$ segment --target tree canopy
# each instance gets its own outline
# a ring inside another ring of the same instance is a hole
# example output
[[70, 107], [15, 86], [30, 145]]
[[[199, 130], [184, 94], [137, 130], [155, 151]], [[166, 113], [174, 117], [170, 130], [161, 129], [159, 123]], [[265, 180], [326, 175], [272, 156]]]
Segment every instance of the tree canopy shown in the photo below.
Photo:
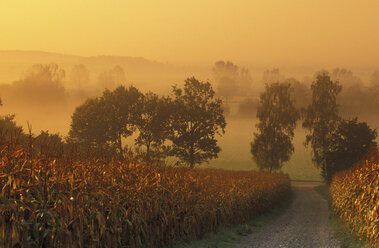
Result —
[[215, 93], [212, 88], [209, 82], [201, 82], [193, 77], [185, 80], [185, 84], [183, 89], [173, 86], [173, 101], [174, 105], [173, 114], [171, 125], [172, 133], [170, 137], [172, 144], [172, 154], [176, 156], [183, 162], [187, 164], [192, 168], [196, 165], [213, 158], [216, 158], [221, 149], [217, 144], [216, 135], [220, 135], [224, 134], [226, 125], [225, 119], [221, 105], [222, 101], [214, 97]]
[[120, 86], [113, 91], [105, 90], [102, 97], [89, 99], [83, 104], [76, 108], [72, 118], [71, 128], [69, 134], [69, 138], [73, 141], [85, 147], [100, 149], [109, 149], [111, 146], [118, 154], [122, 155], [123, 151], [122, 138], [126, 138], [134, 132], [135, 128], [135, 123], [138, 113], [137, 109], [140, 103], [141, 94], [135, 87], [131, 86], [127, 88]]
[[270, 171], [280, 169], [284, 162], [288, 161], [294, 150], [292, 142], [297, 121], [299, 117], [299, 113], [294, 106], [294, 102], [291, 98], [291, 85], [286, 83], [274, 83], [270, 85], [266, 84], [265, 92], [260, 95], [260, 104], [257, 110], [257, 117], [260, 122], [256, 125], [258, 132], [254, 134], [254, 140], [251, 144], [251, 152], [255, 161], [260, 169], [262, 170], [266, 169]]
[[146, 147], [146, 160], [149, 162], [152, 156], [156, 158], [163, 157], [167, 154], [167, 148], [169, 147], [164, 146], [164, 143], [171, 131], [170, 129], [171, 113], [170, 99], [161, 97], [153, 93], [149, 92], [143, 96], [141, 102], [135, 124], [139, 132], [139, 134], [135, 141], [137, 145]]
[[339, 171], [347, 169], [364, 157], [370, 148], [376, 144], [375, 140], [377, 136], [376, 130], [372, 130], [365, 122], [358, 122], [358, 118], [352, 118], [354, 119], [340, 121], [335, 131], [331, 134], [328, 150], [325, 155], [325, 159], [327, 164], [327, 182], [331, 181], [333, 174]]
[[328, 178], [327, 171], [326, 154], [330, 145], [331, 137], [337, 126], [341, 118], [339, 117], [338, 112], [337, 95], [341, 92], [342, 88], [338, 81], [332, 81], [328, 73], [324, 72], [318, 74], [315, 81], [311, 84], [312, 96], [312, 102], [307, 108], [303, 110], [303, 127], [308, 130], [309, 134], [307, 134], [305, 145], [311, 145], [312, 149], [313, 160], [316, 165], [322, 169], [322, 174], [325, 179]]

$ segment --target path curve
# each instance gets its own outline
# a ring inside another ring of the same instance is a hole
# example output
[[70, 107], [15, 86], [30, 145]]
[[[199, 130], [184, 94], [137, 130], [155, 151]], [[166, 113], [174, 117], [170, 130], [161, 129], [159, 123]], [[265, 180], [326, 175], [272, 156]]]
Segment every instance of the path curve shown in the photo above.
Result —
[[328, 223], [329, 213], [328, 205], [327, 201], [320, 196], [314, 189], [315, 186], [322, 185], [321, 183], [307, 182], [292, 182], [292, 187], [295, 194], [295, 199], [291, 206], [272, 224], [263, 228], [259, 231], [250, 235], [245, 242], [237, 247], [244, 248], [276, 248], [280, 247], [287, 248], [305, 247], [314, 248], [331, 248], [340, 247], [333, 235]]

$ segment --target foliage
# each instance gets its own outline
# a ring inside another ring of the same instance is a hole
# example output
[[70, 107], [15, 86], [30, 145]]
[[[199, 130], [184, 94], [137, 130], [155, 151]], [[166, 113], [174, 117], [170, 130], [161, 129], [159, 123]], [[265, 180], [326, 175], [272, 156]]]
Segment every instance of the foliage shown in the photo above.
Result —
[[135, 130], [135, 121], [138, 114], [138, 108], [142, 94], [133, 86], [127, 88], [120, 86], [113, 91], [105, 90], [102, 97], [89, 99], [83, 104], [76, 108], [72, 118], [71, 128], [69, 132], [69, 140], [74, 143], [78, 144], [82, 147], [98, 150], [110, 150], [117, 151], [121, 156], [123, 151], [122, 139], [131, 135]]
[[250, 95], [252, 92], [252, 84], [253, 82], [248, 69], [243, 67], [241, 68], [229, 61], [223, 62], [225, 61], [217, 61], [213, 68], [213, 72], [216, 82], [218, 86], [217, 90], [217, 94], [226, 98], [236, 96], [238, 95], [243, 96]]
[[236, 95], [238, 92], [238, 88], [236, 80], [237, 79], [238, 71], [238, 66], [234, 65], [232, 62], [228, 61], [227, 62], [221, 61], [217, 61], [214, 66], [213, 71], [216, 81], [218, 84], [218, 94], [225, 97], [230, 97]]
[[329, 207], [331, 211], [331, 212], [329, 216], [329, 224], [333, 232], [334, 236], [338, 241], [341, 246], [341, 247], [348, 248], [362, 248], [367, 247], [367, 242], [363, 242], [359, 240], [359, 239], [356, 234], [351, 233], [349, 229], [345, 226], [341, 220], [334, 212], [333, 208], [331, 204], [332, 201], [330, 195], [329, 185], [321, 185], [314, 188], [325, 200], [329, 202]]
[[327, 163], [327, 174], [328, 176], [327, 181], [330, 182], [333, 176], [333, 174], [339, 171], [345, 170], [349, 168], [354, 164], [363, 158], [364, 155], [368, 152], [369, 148], [376, 144], [375, 140], [377, 136], [376, 131], [371, 129], [365, 122], [358, 122], [357, 118], [349, 120], [343, 120], [339, 123], [337, 128], [335, 132], [331, 135], [330, 141], [330, 145], [327, 152], [325, 156]]
[[137, 118], [141, 115], [140, 111], [141, 101], [142, 95], [136, 87], [130, 86], [128, 89], [123, 86], [118, 86], [114, 91], [105, 90], [101, 99], [104, 103], [105, 111], [101, 118], [104, 118], [106, 125], [106, 131], [107, 141], [111, 142], [118, 151], [121, 155], [123, 150], [122, 142], [122, 138], [126, 138], [131, 135], [135, 130], [135, 123]]
[[220, 226], [244, 222], [249, 219], [274, 206], [290, 193], [290, 185], [288, 177], [282, 174], [247, 172], [237, 172], [208, 169], [204, 170], [179, 167], [143, 166], [134, 163], [130, 164], [115, 161], [108, 163], [98, 160], [68, 163], [63, 160], [37, 159], [28, 159], [28, 154], [21, 148], [13, 150], [1, 147], [0, 180], [1, 195], [0, 202], [0, 241], [2, 246], [7, 247], [131, 247], [143, 246], [160, 247], [185, 237], [197, 237], [206, 232], [213, 231]]
[[169, 138], [172, 142], [172, 154], [178, 157], [182, 162], [186, 163], [192, 168], [196, 165], [213, 158], [216, 158], [221, 149], [217, 146], [216, 134], [223, 135], [226, 124], [222, 108], [222, 101], [214, 97], [214, 92], [209, 82], [203, 83], [193, 77], [185, 80], [185, 84], [183, 90], [174, 86], [173, 91], [174, 98], [173, 103], [174, 103], [173, 116], [171, 125], [172, 133]]
[[108, 148], [106, 131], [107, 129], [107, 123], [103, 117], [106, 111], [105, 109], [104, 102], [99, 98], [93, 98], [87, 100], [81, 105], [76, 108], [72, 116], [71, 127], [69, 133], [68, 142], [77, 144], [81, 150], [93, 150], [99, 152]]
[[136, 144], [142, 146], [146, 146], [146, 160], [150, 161], [151, 157], [159, 158], [167, 154], [167, 148], [163, 145], [165, 141], [169, 135], [171, 131], [169, 126], [171, 119], [171, 104], [170, 99], [166, 98], [161, 98], [157, 95], [153, 93], [149, 92], [143, 96], [139, 108], [139, 114], [136, 118], [135, 124], [139, 132], [139, 134], [136, 140]]
[[50, 158], [55, 158], [62, 157], [64, 153], [65, 145], [64, 141], [63, 141], [61, 136], [58, 134], [51, 134], [48, 130], [46, 131], [41, 131], [39, 135], [34, 138], [33, 143], [33, 145], [35, 152], [39, 154], [37, 156], [41, 157], [44, 156]]
[[303, 82], [299, 82], [298, 80], [291, 78], [292, 79], [288, 79], [284, 82], [290, 83], [293, 87], [293, 94], [294, 104], [297, 109], [301, 109], [307, 106], [311, 103], [311, 91], [309, 86]]
[[256, 126], [258, 130], [258, 133], [254, 133], [254, 140], [251, 144], [251, 152], [255, 161], [261, 170], [267, 169], [270, 171], [280, 169], [284, 162], [288, 161], [294, 150], [292, 142], [294, 135], [294, 131], [299, 115], [298, 111], [295, 109], [293, 101], [291, 98], [291, 84], [275, 83], [267, 86], [265, 92], [260, 95], [260, 104], [257, 110], [257, 117], [260, 121]]
[[16, 106], [30, 108], [33, 106], [39, 106], [39, 110], [54, 107], [63, 107], [67, 102], [67, 94], [63, 84], [65, 77], [65, 71], [55, 64], [44, 65], [38, 64], [34, 64], [27, 72], [23, 78], [13, 83], [10, 94], [6, 100]]
[[7, 115], [5, 116], [1, 116], [0, 119], [0, 142], [4, 144], [4, 143], [13, 144], [11, 145], [17, 144], [15, 145], [25, 144], [26, 140], [26, 136], [24, 132], [22, 127], [18, 125], [17, 124], [14, 119], [16, 115]]
[[362, 241], [366, 240], [374, 247], [378, 247], [379, 243], [379, 230], [378, 226], [379, 212], [378, 205], [379, 207], [379, 158], [376, 147], [373, 147], [364, 160], [359, 161], [355, 166], [347, 170], [338, 173], [334, 175], [331, 185], [330, 190], [332, 201], [332, 205], [335, 212], [353, 233], [356, 233]]
[[316, 165], [322, 169], [322, 175], [326, 181], [328, 177], [327, 172], [326, 154], [330, 143], [330, 137], [335, 130], [340, 119], [338, 115], [338, 105], [336, 101], [338, 94], [342, 91], [342, 86], [337, 82], [333, 82], [327, 72], [324, 72], [317, 75], [316, 80], [311, 84], [312, 96], [312, 102], [303, 112], [303, 128], [307, 129], [309, 133], [306, 137], [306, 145], [311, 145], [312, 149], [313, 160]]

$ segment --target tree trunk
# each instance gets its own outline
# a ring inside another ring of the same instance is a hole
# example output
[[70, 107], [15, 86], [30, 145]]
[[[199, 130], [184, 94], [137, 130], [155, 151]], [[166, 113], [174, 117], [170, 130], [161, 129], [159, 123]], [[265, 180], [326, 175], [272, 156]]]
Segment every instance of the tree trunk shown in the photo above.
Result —
[[325, 143], [326, 143], [324, 140], [323, 153], [323, 168], [324, 170], [325, 180], [327, 183], [328, 185], [329, 183], [328, 172], [328, 168], [327, 164], [326, 157], [327, 148]]
[[122, 142], [121, 140], [122, 138], [121, 134], [119, 134], [118, 141], [118, 147], [120, 154], [121, 158], [123, 158], [123, 155]]

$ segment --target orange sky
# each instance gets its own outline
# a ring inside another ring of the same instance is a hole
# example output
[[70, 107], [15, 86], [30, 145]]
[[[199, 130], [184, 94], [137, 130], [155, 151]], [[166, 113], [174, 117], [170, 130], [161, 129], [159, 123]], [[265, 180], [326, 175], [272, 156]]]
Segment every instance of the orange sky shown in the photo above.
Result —
[[228, 59], [236, 62], [260, 65], [321, 66], [379, 66], [379, 1], [375, 0], [301, 0], [232, 0], [194, 0], [190, 1], [172, 0], [48, 0], [0, 0], [0, 50], [18, 49], [23, 50], [39, 50], [80, 55], [116, 55], [141, 56], [149, 59], [172, 63], [194, 63], [211, 64], [218, 59]]

